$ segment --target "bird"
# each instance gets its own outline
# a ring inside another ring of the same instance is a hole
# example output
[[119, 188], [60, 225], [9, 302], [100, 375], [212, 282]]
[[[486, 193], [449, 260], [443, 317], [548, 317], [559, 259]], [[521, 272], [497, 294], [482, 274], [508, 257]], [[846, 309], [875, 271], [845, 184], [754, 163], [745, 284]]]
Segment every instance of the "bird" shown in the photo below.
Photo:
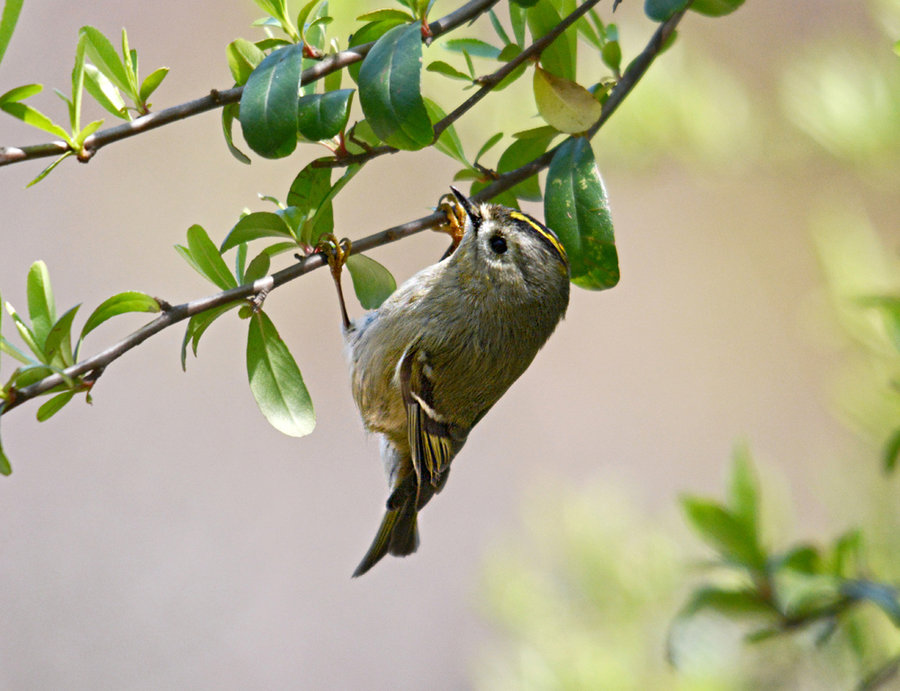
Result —
[[387, 554], [400, 557], [414, 553], [419, 545], [418, 512], [446, 485], [451, 464], [467, 440], [468, 434], [527, 368], [565, 315], [569, 300], [570, 273], [566, 251], [555, 233], [530, 215], [503, 205], [474, 201], [453, 187], [442, 205], [455, 243], [440, 261], [419, 271], [393, 292], [379, 307], [354, 320], [349, 319], [340, 281], [342, 266], [353, 247], [348, 240], [337, 241], [333, 235], [324, 236], [317, 248], [326, 255], [338, 293], [353, 396], [366, 429], [380, 437], [380, 451], [390, 490], [383, 519], [373, 541], [352, 576], [364, 575]]

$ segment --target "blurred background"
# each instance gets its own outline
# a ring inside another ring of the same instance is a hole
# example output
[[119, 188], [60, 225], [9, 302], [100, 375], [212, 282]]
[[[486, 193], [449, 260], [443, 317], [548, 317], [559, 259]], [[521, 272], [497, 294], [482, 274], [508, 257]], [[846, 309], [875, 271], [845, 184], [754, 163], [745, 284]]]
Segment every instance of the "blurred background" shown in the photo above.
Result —
[[[710, 555], [685, 529], [677, 507], [681, 492], [720, 496], [732, 447], [743, 439], [753, 452], [763, 488], [767, 536], [772, 543], [824, 539], [855, 525], [872, 526], [872, 556], [883, 578], [899, 580], [897, 478], [883, 479], [877, 454], [894, 414], [866, 321], [844, 297], [897, 290], [900, 201], [900, 61], [891, 48], [900, 36], [900, 4], [896, 0], [752, 2], [726, 18], [685, 17], [675, 46], [663, 55], [593, 143], [612, 203], [622, 283], [603, 294], [574, 289], [568, 316], [529, 370], [473, 432], [446, 489], [421, 517], [422, 547], [411, 559], [388, 559], [359, 581], [349, 577], [375, 532], [387, 493], [375, 440], [364, 435], [349, 390], [333, 288], [322, 271], [272, 293], [265, 305], [302, 369], [319, 417], [316, 432], [300, 441], [279, 435], [260, 415], [246, 385], [244, 324], [232, 316], [214, 324], [183, 374], [178, 361], [183, 330], [170, 328], [110, 366], [93, 391], [93, 406], [74, 403], [43, 425], [28, 404], [2, 418], [3, 442], [15, 470], [0, 485], [0, 688], [215, 688], [724, 688], [779, 678], [788, 688], [846, 688], [846, 668], [801, 651], [756, 670], [738, 635], [698, 626], [680, 675], [668, 668], [663, 651], [667, 628], [696, 573], [691, 564]], [[26, 162], [0, 169], [0, 292], [25, 312], [25, 276], [32, 261], [46, 260], [60, 309], [82, 302], [88, 311], [115, 292], [137, 289], [176, 303], [215, 292], [171, 249], [195, 222], [220, 241], [243, 209], [266, 210], [257, 193], [284, 197], [296, 172], [321, 152], [308, 145], [286, 160], [242, 165], [229, 156], [215, 111], [106, 147], [86, 166], [67, 160], [37, 187], [23, 188], [49, 161]], [[145, 73], [163, 64], [172, 70], [153, 100], [158, 109], [231, 86], [224, 46], [237, 36], [258, 39], [252, 2], [139, 3], [98, 0], [88, 4], [27, 2], [0, 71], [0, 92], [33, 81], [47, 86], [32, 104], [61, 120], [66, 116], [51, 88], [68, 90], [78, 28], [89, 23], [114, 38], [124, 25]], [[457, 165], [433, 151], [383, 157], [368, 164], [337, 200], [335, 232], [355, 238], [426, 214], [450, 183]], [[538, 126], [527, 78], [475, 108], [458, 128], [470, 157], [490, 134]], [[428, 233], [372, 252], [400, 281], [440, 256], [446, 239]], [[626, 61], [640, 50], [655, 28], [634, 0], [600, 16], [618, 23]], [[95, 353], [144, 321], [139, 316], [112, 320], [88, 337], [85, 353]], [[335, 2], [329, 34], [346, 38], [355, 16], [382, 3]], [[0, 144], [21, 145], [48, 139], [6, 115], [0, 119]], [[428, 74], [426, 92], [448, 110], [464, 98], [455, 84]], [[588, 85], [606, 74], [583, 46], [579, 80]], [[426, 60], [449, 58], [438, 42], [426, 51]], [[438, 0], [433, 17], [457, 6]]]

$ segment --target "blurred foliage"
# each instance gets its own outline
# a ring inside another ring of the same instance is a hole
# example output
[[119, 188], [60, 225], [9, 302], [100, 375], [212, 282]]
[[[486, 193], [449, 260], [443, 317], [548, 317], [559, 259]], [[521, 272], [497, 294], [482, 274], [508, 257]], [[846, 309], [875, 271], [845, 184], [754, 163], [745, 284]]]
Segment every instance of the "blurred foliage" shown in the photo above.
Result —
[[[693, 548], [668, 520], [640, 515], [618, 492], [562, 489], [527, 503], [527, 534], [522, 543], [495, 550], [485, 569], [484, 606], [503, 634], [478, 660], [474, 678], [479, 689], [598, 689], [891, 688], [900, 683], [900, 511], [895, 470], [900, 449], [900, 270], [897, 236], [878, 232], [858, 200], [892, 209], [896, 231], [897, 185], [900, 175], [900, 62], [895, 54], [900, 28], [900, 1], [872, 0], [868, 5], [871, 27], [841, 26], [829, 39], [817, 34], [770, 60], [774, 74], [753, 74], [754, 87], [725, 61], [700, 53], [696, 45], [677, 45], [626, 106], [629, 116], [615, 120], [596, 142], [599, 158], [643, 172], [668, 160], [704, 174], [742, 173], [752, 169], [790, 178], [828, 169], [843, 182], [808, 201], [809, 221], [829, 300], [817, 303], [835, 324], [829, 344], [838, 344], [846, 364], [833, 376], [835, 412], [871, 450], [853, 458], [823, 458], [820, 470], [834, 534], [815, 543], [775, 539], [764, 529], [784, 507], [777, 506], [778, 487], [759, 486], [747, 449], [737, 448], [726, 501], [686, 496], [682, 501], [686, 522], [715, 553], [715, 560], [702, 560], [702, 580], [695, 584], [685, 557]], [[757, 83], [768, 80], [776, 88], [760, 92]]]

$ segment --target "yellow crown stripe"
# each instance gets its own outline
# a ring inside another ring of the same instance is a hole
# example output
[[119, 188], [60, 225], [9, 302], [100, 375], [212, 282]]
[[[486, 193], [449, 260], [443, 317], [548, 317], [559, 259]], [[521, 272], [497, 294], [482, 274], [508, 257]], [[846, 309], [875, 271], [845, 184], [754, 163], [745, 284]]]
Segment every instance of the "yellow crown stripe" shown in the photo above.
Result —
[[527, 215], [517, 211], [510, 211], [510, 217], [516, 220], [523, 221], [529, 225], [543, 237], [550, 242], [564, 260], [567, 261], [567, 256], [563, 246], [552, 232], [542, 225]]

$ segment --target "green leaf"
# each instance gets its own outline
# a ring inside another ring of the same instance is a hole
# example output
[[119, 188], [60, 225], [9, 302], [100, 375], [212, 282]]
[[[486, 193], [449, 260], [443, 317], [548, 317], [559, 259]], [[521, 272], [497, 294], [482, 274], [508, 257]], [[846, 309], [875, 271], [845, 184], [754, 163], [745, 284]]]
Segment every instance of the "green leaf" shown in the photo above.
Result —
[[282, 158], [293, 152], [297, 143], [298, 100], [300, 92], [302, 68], [302, 45], [294, 44], [277, 50], [267, 56], [248, 78], [241, 97], [239, 114], [244, 137], [247, 143], [256, 153], [267, 158]]
[[778, 558], [777, 563], [778, 568], [787, 568], [807, 574], [813, 575], [821, 571], [821, 557], [818, 550], [814, 546], [808, 545], [800, 545], [792, 548], [786, 553]]
[[197, 268], [204, 276], [223, 290], [227, 290], [237, 286], [235, 278], [228, 268], [217, 249], [201, 226], [195, 224], [189, 228], [187, 232], [188, 248]]
[[346, 265], [350, 273], [352, 279], [354, 290], [362, 306], [367, 310], [376, 309], [396, 290], [396, 283], [391, 273], [382, 265], [376, 261], [362, 254], [351, 254], [347, 259]]
[[63, 128], [54, 122], [48, 117], [34, 108], [24, 103], [7, 101], [0, 103], [0, 108], [5, 112], [29, 125], [37, 128], [59, 137], [68, 143], [70, 140], [70, 134]]
[[137, 312], [150, 313], [156, 313], [160, 311], [161, 307], [158, 301], [149, 295], [138, 291], [125, 291], [112, 296], [103, 301], [90, 315], [86, 321], [80, 333], [79, 341], [83, 340], [88, 334], [110, 318], [121, 314]]
[[69, 104], [69, 108], [71, 132], [73, 136], [78, 134], [81, 129], [80, 121], [84, 79], [84, 71], [85, 67], [84, 56], [84, 46], [86, 39], [82, 34], [77, 42], [75, 59], [72, 74], [72, 95]]
[[536, 66], [533, 81], [534, 98], [540, 114], [547, 123], [562, 132], [569, 133], [583, 132], [591, 127], [599, 118], [602, 112], [602, 106], [587, 89], [576, 83], [556, 76]]
[[893, 431], [884, 445], [882, 453], [882, 459], [884, 470], [889, 473], [894, 471], [900, 459], [900, 427]]
[[725, 560], [737, 563], [754, 570], [762, 570], [765, 566], [765, 557], [756, 542], [755, 537], [748, 531], [746, 526], [724, 507], [714, 501], [691, 497], [682, 497], [682, 507], [689, 522], [701, 538], [717, 551]]
[[244, 85], [253, 71], [265, 58], [265, 53], [253, 43], [245, 39], [239, 38], [228, 44], [226, 51], [230, 71], [237, 85]]
[[729, 589], [712, 586], [705, 586], [693, 592], [690, 599], [679, 614], [679, 618], [692, 616], [703, 610], [712, 610], [721, 615], [735, 618], [748, 616], [771, 615], [775, 614], [774, 609], [769, 604], [762, 600], [757, 592], [751, 589]]
[[461, 53], [465, 52], [472, 56], [491, 59], [497, 59], [502, 50], [482, 40], [473, 38], [458, 38], [456, 39], [449, 39], [443, 43], [443, 47], [448, 50]]
[[21, 319], [13, 306], [7, 301], [5, 305], [7, 311], [10, 315], [22, 339], [37, 359], [44, 361], [43, 345], [39, 343], [37, 337], [29, 326]]
[[290, 436], [300, 437], [308, 434], [315, 428], [315, 415], [310, 397], [297, 364], [279, 335], [274, 325], [266, 314], [260, 310], [250, 318], [247, 348], [247, 366], [250, 388], [260, 410], [273, 427]]
[[644, 10], [647, 15], [650, 19], [659, 22], [664, 22], [678, 12], [686, 8], [691, 2], [691, 0], [645, 0]]
[[11, 475], [12, 470], [10, 462], [3, 449], [2, 440], [0, 440], [0, 474], [7, 476]]
[[704, 15], [711, 16], [723, 16], [735, 11], [739, 7], [743, 4], [744, 0], [693, 0], [690, 6], [690, 9]]
[[728, 504], [735, 517], [744, 524], [748, 532], [758, 541], [758, 518], [759, 508], [758, 489], [748, 446], [740, 443], [735, 449], [733, 453], [731, 474], [728, 492]]
[[[354, 32], [350, 38], [348, 48], [352, 48], [361, 45], [376, 41], [387, 32], [400, 25], [408, 24], [412, 19], [402, 19], [395, 17], [370, 22]], [[358, 83], [362, 61], [352, 63], [348, 67], [348, 72], [353, 80]]]
[[139, 90], [139, 97], [141, 104], [146, 105], [147, 101], [150, 96], [159, 86], [167, 75], [170, 70], [166, 67], [160, 67], [149, 74], [143, 81]]
[[242, 163], [247, 164], [251, 163], [250, 158], [235, 146], [232, 133], [233, 123], [238, 116], [239, 110], [239, 104], [236, 103], [226, 104], [222, 110], [222, 127], [227, 146], [232, 156]]
[[293, 236], [283, 216], [272, 212], [255, 212], [245, 216], [238, 221], [226, 237], [218, 251], [222, 253], [243, 243], [265, 237], [277, 237], [291, 239]]
[[60, 317], [49, 331], [44, 348], [47, 361], [61, 368], [69, 367], [74, 364], [71, 342], [72, 321], [81, 305], [77, 305], [67, 311]]
[[97, 131], [102, 125], [104, 121], [102, 120], [98, 120], [90, 123], [80, 130], [77, 134], [74, 141], [76, 148], [80, 148], [88, 137]]
[[566, 250], [570, 264], [572, 282], [583, 288], [601, 290], [616, 285], [619, 279], [619, 268], [612, 223], [604, 186], [589, 141], [578, 137], [567, 140], [561, 144], [554, 155], [547, 175], [544, 204], [546, 223], [558, 236]]
[[265, 276], [269, 273], [271, 259], [269, 253], [263, 251], [252, 260], [245, 271], [243, 279], [244, 283], [251, 283]]
[[[449, 127], [445, 128], [435, 143], [435, 148], [439, 151], [467, 166], [470, 165], [465, 156], [461, 142], [456, 132], [455, 127], [451, 124]], [[446, 113], [432, 100], [425, 98], [425, 105], [432, 123], [436, 123], [446, 117]]]
[[316, 239], [323, 233], [331, 232], [333, 228], [333, 208], [330, 200], [334, 196], [331, 192], [331, 176], [332, 172], [330, 168], [314, 167], [311, 163], [298, 173], [291, 185], [287, 198], [287, 203], [295, 207], [308, 216], [308, 220], [303, 225], [300, 231], [300, 241], [306, 245], [314, 244]]
[[[0, 17], [0, 62], [2, 62], [3, 57], [13, 34], [24, 0], [5, 0], [3, 11]], [[0, 473], [3, 473], [2, 466], [2, 448], [0, 448]]]
[[367, 120], [378, 137], [391, 146], [411, 150], [420, 149], [430, 144], [435, 136], [420, 90], [422, 48], [420, 25], [413, 24], [394, 27], [379, 39], [364, 59], [359, 75], [359, 95], [362, 108]]
[[604, 63], [618, 75], [620, 71], [622, 55], [621, 48], [618, 41], [607, 41], [601, 50], [601, 56]]
[[31, 267], [29, 271], [26, 284], [28, 308], [29, 314], [32, 324], [31, 328], [38, 346], [43, 350], [47, 337], [52, 326], [56, 321], [56, 307], [48, 270], [46, 264], [42, 261], [37, 261]]
[[88, 92], [103, 108], [117, 117], [127, 120], [131, 120], [131, 115], [119, 90], [95, 65], [85, 64], [85, 78], [84, 87]]
[[507, 34], [494, 10], [489, 10], [488, 14], [493, 28], [501, 42], [505, 45], [511, 43], [511, 40]]
[[[514, 170], [531, 161], [544, 153], [557, 133], [553, 128], [542, 128], [543, 136], [516, 138], [500, 157], [497, 166], [497, 172], [501, 174]], [[542, 197], [537, 174], [511, 188], [510, 191], [516, 198], [537, 201]]]
[[46, 167], [32, 180], [25, 186], [28, 188], [40, 182], [56, 168], [62, 161], [71, 156], [74, 155], [74, 151], [70, 150], [63, 154]]
[[186, 371], [186, 363], [187, 347], [190, 342], [194, 356], [196, 357], [200, 338], [203, 334], [215, 320], [230, 310], [247, 303], [241, 299], [237, 301], [218, 306], [194, 315], [189, 319], [182, 345], [181, 352], [181, 361], [182, 369]]
[[438, 73], [451, 78], [471, 83], [473, 79], [467, 74], [462, 72], [445, 62], [437, 60], [427, 64], [426, 71]]
[[349, 117], [354, 89], [344, 89], [320, 94], [314, 94], [300, 97], [297, 106], [298, 112], [297, 129], [303, 136], [312, 141], [324, 140], [333, 137], [343, 130]]
[[0, 96], [0, 105], [7, 103], [16, 102], [40, 93], [43, 89], [42, 84], [28, 84], [11, 89]]
[[368, 12], [357, 16], [357, 21], [371, 22], [386, 21], [395, 21], [398, 23], [411, 23], [415, 21], [415, 17], [408, 13], [401, 10], [393, 9], [380, 9]]
[[503, 136], [503, 132], [498, 132], [491, 136], [479, 150], [475, 158], [475, 162], [479, 162], [483, 156], [501, 140]]
[[[574, 82], [576, 77], [577, 29], [571, 26], [542, 51], [540, 61], [543, 68], [557, 76]], [[561, 21], [560, 15], [549, 0], [541, 0], [527, 11], [527, 22], [534, 39], [539, 39], [555, 28]]]
[[130, 83], [129, 76], [123, 63], [109, 39], [97, 29], [91, 26], [83, 26], [80, 30], [80, 35], [86, 36], [87, 40], [85, 47], [86, 54], [94, 64], [116, 87], [132, 96], [137, 96]]
[[36, 416], [39, 422], [45, 421], [51, 417], [69, 402], [78, 391], [72, 390], [68, 390], [60, 393], [54, 396], [41, 405], [38, 409]]

